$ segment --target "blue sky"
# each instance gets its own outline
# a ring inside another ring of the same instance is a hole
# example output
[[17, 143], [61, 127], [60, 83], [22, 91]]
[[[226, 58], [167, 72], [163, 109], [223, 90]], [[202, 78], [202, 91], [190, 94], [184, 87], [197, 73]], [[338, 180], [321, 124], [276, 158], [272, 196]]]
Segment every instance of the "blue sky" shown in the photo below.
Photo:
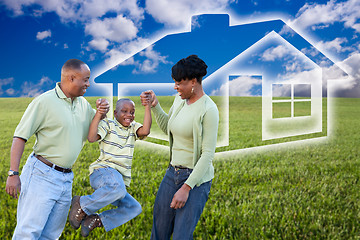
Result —
[[[170, 68], [182, 54], [183, 46], [176, 46], [172, 41], [166, 41], [160, 46], [156, 44], [161, 38], [191, 31], [191, 16], [201, 14], [229, 14], [231, 26], [280, 19], [307, 40], [316, 48], [349, 74], [348, 79], [341, 81], [333, 86], [337, 96], [350, 97], [360, 97], [360, 4], [359, 0], [339, 1], [319, 1], [259, 0], [243, 1], [237, 0], [205, 0], [201, 1], [185, 0], [174, 1], [166, 0], [148, 0], [144, 1], [128, 0], [110, 0], [74, 1], [60, 0], [56, 1], [42, 0], [0, 0], [0, 24], [1, 36], [0, 53], [0, 97], [11, 97], [36, 96], [54, 87], [55, 83], [60, 81], [60, 70], [63, 63], [69, 58], [78, 58], [89, 64], [92, 71], [92, 78], [120, 63], [122, 67], [128, 68], [129, 78], [153, 79], [156, 73], [164, 72], [161, 78], [171, 83]], [[299, 68], [294, 56], [286, 48], [274, 45], [266, 48], [256, 57], [252, 56], [259, 66], [263, 63], [278, 61], [276, 64], [291, 72], [292, 76], [302, 76], [307, 67]], [[243, 76], [250, 83], [246, 86], [236, 83], [236, 77], [232, 76], [229, 80], [233, 83], [231, 95], [259, 95], [259, 90], [251, 86], [258, 84], [259, 77]], [[109, 86], [93, 82], [85, 96], [104, 95], [108, 93]], [[337, 72], [330, 69], [325, 73], [337, 77]], [[216, 58], [211, 58], [209, 68], [216, 64]], [[245, 41], [251, 36], [244, 33], [240, 38]], [[302, 52], [310, 56], [313, 52], [301, 48]], [[141, 57], [141, 61], [131, 57], [135, 54]], [[122, 68], [116, 67], [118, 73]], [[188, 55], [184, 50], [184, 58]], [[203, 38], [204, 43], [209, 40]], [[217, 53], [220, 60], [221, 53]], [[167, 70], [170, 74], [166, 78]], [[322, 59], [318, 59], [320, 65]]]

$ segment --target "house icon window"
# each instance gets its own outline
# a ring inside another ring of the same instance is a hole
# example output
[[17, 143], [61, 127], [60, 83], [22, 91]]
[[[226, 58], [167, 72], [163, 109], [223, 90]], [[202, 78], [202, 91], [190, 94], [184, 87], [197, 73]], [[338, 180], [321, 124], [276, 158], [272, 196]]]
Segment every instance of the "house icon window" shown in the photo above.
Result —
[[311, 116], [311, 84], [272, 84], [272, 110], [273, 114], [272, 115], [273, 119], [280, 118], [290, 118]]

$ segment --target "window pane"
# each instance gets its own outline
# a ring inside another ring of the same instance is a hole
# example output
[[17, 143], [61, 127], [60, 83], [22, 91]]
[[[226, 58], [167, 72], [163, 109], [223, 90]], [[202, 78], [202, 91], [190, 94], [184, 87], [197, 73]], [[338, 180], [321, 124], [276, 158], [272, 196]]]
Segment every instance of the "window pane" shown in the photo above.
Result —
[[297, 99], [310, 99], [311, 97], [311, 85], [309, 84], [294, 84], [294, 98]]
[[282, 100], [291, 99], [291, 85], [289, 84], [272, 84], [272, 96], [273, 100]]
[[294, 102], [294, 117], [305, 116], [311, 116], [311, 103], [310, 101], [306, 101], [304, 102]]
[[276, 103], [273, 103], [273, 118], [282, 118], [291, 117], [291, 102], [280, 102]]

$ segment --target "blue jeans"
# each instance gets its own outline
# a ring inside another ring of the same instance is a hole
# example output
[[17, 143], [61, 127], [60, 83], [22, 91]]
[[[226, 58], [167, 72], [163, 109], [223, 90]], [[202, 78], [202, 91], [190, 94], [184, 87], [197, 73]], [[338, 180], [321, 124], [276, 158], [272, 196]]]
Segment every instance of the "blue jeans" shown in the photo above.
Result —
[[116, 206], [117, 208], [105, 211], [99, 214], [99, 216], [106, 231], [108, 231], [121, 225], [136, 217], [142, 212], [141, 206], [126, 190], [122, 175], [115, 169], [109, 167], [107, 168], [103, 168], [95, 169], [93, 173], [90, 176], [90, 184], [95, 191], [90, 195], [80, 197], [80, 204], [83, 211], [89, 215], [95, 213], [102, 208], [110, 204]]
[[18, 202], [17, 213], [17, 224], [14, 232], [13, 239], [49, 239], [53, 240], [59, 238], [65, 226], [71, 202], [73, 173], [62, 173], [46, 165], [30, 154], [20, 176], [21, 184], [21, 191]]
[[191, 171], [190, 169], [183, 169], [175, 170], [171, 165], [167, 170], [165, 175], [160, 185], [155, 201], [153, 213], [153, 225], [151, 235], [151, 239], [156, 240], [168, 240], [173, 233], [173, 240], [181, 240], [192, 239], [194, 230], [202, 212], [206, 202], [207, 202], [211, 186], [211, 181], [202, 184], [198, 187], [195, 186], [189, 193], [189, 196], [185, 205], [183, 208], [177, 209], [169, 208], [174, 195], [181, 187], [190, 175]]

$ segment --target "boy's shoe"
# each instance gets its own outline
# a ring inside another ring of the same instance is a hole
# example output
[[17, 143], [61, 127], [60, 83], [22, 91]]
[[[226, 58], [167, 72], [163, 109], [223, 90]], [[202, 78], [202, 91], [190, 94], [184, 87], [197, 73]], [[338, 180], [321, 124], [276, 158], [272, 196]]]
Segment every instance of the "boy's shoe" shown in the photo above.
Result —
[[97, 214], [93, 214], [86, 217], [85, 220], [82, 221], [81, 226], [81, 234], [83, 237], [87, 237], [93, 229], [97, 227], [101, 227], [103, 226], [100, 218]]
[[74, 229], [78, 229], [79, 228], [81, 223], [83, 220], [87, 215], [81, 208], [80, 203], [80, 196], [74, 196], [72, 199], [71, 203], [71, 207], [69, 215], [69, 220], [70, 224]]

